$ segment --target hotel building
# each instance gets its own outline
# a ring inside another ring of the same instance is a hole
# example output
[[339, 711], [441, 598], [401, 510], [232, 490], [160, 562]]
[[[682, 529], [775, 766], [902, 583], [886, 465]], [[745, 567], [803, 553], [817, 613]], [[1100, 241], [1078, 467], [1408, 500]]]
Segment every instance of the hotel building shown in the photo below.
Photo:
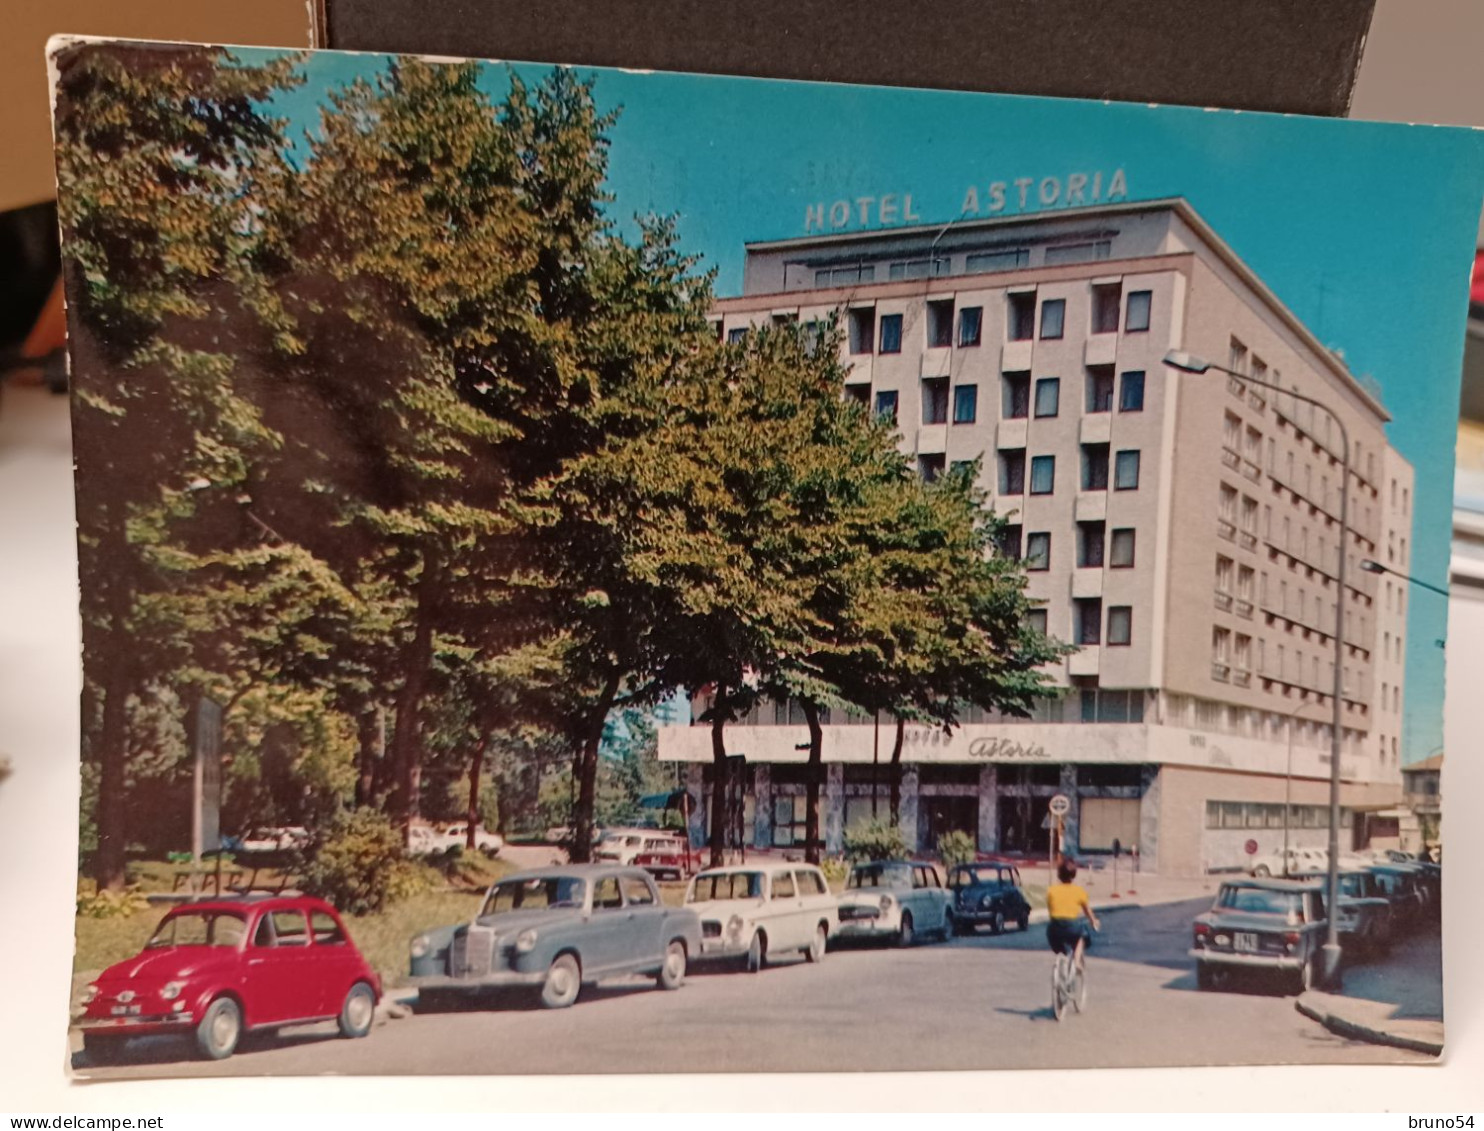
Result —
[[[717, 302], [718, 333], [734, 339], [769, 321], [841, 319], [847, 376], [843, 392], [896, 422], [903, 447], [927, 478], [975, 458], [995, 510], [1010, 520], [1003, 551], [1022, 558], [1047, 632], [1079, 648], [1051, 672], [1064, 694], [1041, 703], [1030, 720], [972, 712], [953, 734], [909, 725], [904, 739], [901, 821], [909, 842], [928, 852], [946, 830], [970, 832], [982, 851], [1035, 854], [1048, 850], [1047, 803], [1058, 792], [1070, 798], [1066, 850], [1086, 854], [1138, 846], [1142, 868], [1178, 875], [1240, 866], [1249, 850], [1296, 845], [1326, 843], [1337, 560], [1348, 555], [1343, 684], [1342, 845], [1362, 838], [1366, 815], [1400, 800], [1406, 585], [1358, 568], [1369, 557], [1406, 572], [1413, 486], [1410, 466], [1386, 441], [1387, 414], [1375, 391], [1301, 323], [1184, 200], [1175, 199], [748, 244], [742, 295]], [[728, 751], [745, 759], [740, 788], [743, 843], [783, 848], [803, 839], [806, 732], [796, 706], [767, 702], [726, 731]], [[823, 828], [828, 850], [838, 851], [847, 826], [885, 809], [894, 723], [835, 711], [824, 728]], [[1183, 350], [1322, 401], [1342, 417], [1350, 438], [1349, 541], [1341, 545], [1341, 434], [1323, 411], [1233, 377], [1182, 373], [1161, 364], [1169, 349]], [[700, 826], [710, 794], [710, 737], [705, 726], [660, 728], [660, 758], [687, 763]]]

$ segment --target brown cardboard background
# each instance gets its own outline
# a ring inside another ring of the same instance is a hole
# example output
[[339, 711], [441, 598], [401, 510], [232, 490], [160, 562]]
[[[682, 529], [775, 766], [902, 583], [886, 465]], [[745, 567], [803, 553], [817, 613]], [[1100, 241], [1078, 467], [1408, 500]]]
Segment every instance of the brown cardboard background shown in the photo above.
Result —
[[322, 14], [322, 46], [605, 66], [1216, 106], [1342, 116], [1348, 108], [1375, 0], [993, 0], [927, 0], [901, 5], [859, 0], [315, 0]]

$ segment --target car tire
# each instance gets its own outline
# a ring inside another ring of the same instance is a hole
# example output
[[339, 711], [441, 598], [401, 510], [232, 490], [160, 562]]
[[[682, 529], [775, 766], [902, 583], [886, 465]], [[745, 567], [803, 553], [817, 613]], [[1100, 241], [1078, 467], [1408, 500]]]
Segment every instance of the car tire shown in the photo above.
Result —
[[1214, 989], [1216, 984], [1215, 973], [1208, 963], [1198, 962], [1196, 966], [1196, 977], [1198, 990], [1209, 991]]
[[671, 991], [679, 989], [684, 984], [687, 962], [687, 954], [684, 942], [679, 939], [673, 939], [667, 946], [664, 959], [657, 977], [657, 983], [661, 989]]
[[1291, 977], [1289, 988], [1290, 992], [1295, 995], [1301, 995], [1310, 989], [1313, 981], [1313, 960], [1308, 960]]
[[996, 908], [990, 922], [990, 934], [997, 936], [1003, 934], [1005, 930], [1005, 917], [1002, 910]]
[[337, 1020], [341, 1036], [350, 1039], [359, 1039], [368, 1035], [373, 1025], [375, 1013], [375, 995], [371, 987], [366, 982], [357, 982], [348, 992], [344, 1000]]
[[1021, 932], [1028, 931], [1030, 923], [1030, 912], [1027, 910], [1020, 915], [1018, 922], [1018, 927]]
[[83, 1049], [89, 1063], [95, 1066], [105, 1066], [118, 1063], [122, 1055], [127, 1038], [108, 1034], [96, 1033], [83, 1034]]
[[827, 949], [828, 929], [827, 924], [819, 923], [809, 946], [805, 948], [804, 953], [807, 960], [812, 963], [822, 962]]
[[964, 926], [958, 921], [957, 917], [950, 913], [946, 917], [946, 926], [945, 939], [949, 939], [963, 935], [965, 933]]
[[898, 946], [904, 948], [912, 946], [915, 940], [913, 919], [910, 912], [903, 911], [897, 941]]
[[230, 1057], [237, 1048], [243, 1033], [242, 1010], [233, 998], [219, 997], [210, 1003], [196, 1029], [196, 1044], [198, 1050], [204, 1058], [211, 1060], [222, 1060]]
[[581, 967], [576, 955], [569, 952], [558, 955], [549, 967], [540, 992], [540, 1002], [544, 1008], [552, 1009], [567, 1008], [577, 1001], [581, 987]]
[[759, 973], [766, 964], [767, 958], [767, 942], [765, 934], [761, 931], [755, 931], [743, 960], [744, 969], [749, 973]]

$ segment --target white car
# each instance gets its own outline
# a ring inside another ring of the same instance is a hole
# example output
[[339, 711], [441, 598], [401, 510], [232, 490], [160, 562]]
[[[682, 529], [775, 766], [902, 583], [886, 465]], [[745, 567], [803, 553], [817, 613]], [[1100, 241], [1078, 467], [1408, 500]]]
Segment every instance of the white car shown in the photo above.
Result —
[[[444, 849], [455, 846], [467, 847], [468, 840], [467, 836], [468, 826], [466, 822], [456, 822], [436, 827], [436, 831]], [[503, 838], [481, 827], [475, 827], [475, 848], [490, 857], [497, 856], [504, 846]]]
[[840, 938], [887, 939], [901, 946], [911, 946], [919, 934], [933, 933], [943, 940], [952, 937], [951, 894], [943, 885], [934, 865], [930, 862], [898, 860], [860, 863], [853, 866], [848, 878], [845, 891], [838, 899], [839, 934]]
[[837, 904], [822, 872], [812, 865], [760, 863], [708, 869], [694, 876], [686, 893], [685, 906], [701, 918], [701, 959], [742, 959], [748, 971], [758, 972], [771, 956], [792, 951], [802, 952], [811, 963], [823, 960], [828, 939], [838, 927]]
[[260, 852], [264, 853], [285, 851], [305, 847], [311, 839], [307, 829], [301, 826], [283, 826], [281, 827], [256, 827], [239, 841], [238, 850], [247, 853]]
[[634, 865], [636, 857], [647, 850], [650, 841], [657, 842], [651, 847], [658, 849], [668, 845], [673, 838], [655, 829], [633, 828], [615, 828], [603, 831], [594, 848], [593, 857], [595, 862], [620, 864], [626, 866]]
[[1317, 848], [1290, 847], [1287, 851], [1287, 868], [1284, 867], [1284, 853], [1281, 848], [1251, 857], [1246, 870], [1250, 874], [1257, 877], [1299, 875], [1327, 869], [1327, 852]]

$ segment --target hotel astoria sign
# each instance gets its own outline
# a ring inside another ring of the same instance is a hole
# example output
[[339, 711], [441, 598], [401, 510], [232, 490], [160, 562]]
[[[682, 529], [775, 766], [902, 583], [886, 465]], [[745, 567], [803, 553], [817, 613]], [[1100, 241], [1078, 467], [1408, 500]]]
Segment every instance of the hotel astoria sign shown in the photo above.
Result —
[[[1065, 175], [1025, 176], [967, 186], [958, 218], [982, 217], [1122, 201], [1128, 198], [1127, 176], [1121, 167], [1111, 171], [1071, 172]], [[911, 193], [883, 193], [806, 204], [804, 228], [806, 234], [889, 227], [923, 222]]]

